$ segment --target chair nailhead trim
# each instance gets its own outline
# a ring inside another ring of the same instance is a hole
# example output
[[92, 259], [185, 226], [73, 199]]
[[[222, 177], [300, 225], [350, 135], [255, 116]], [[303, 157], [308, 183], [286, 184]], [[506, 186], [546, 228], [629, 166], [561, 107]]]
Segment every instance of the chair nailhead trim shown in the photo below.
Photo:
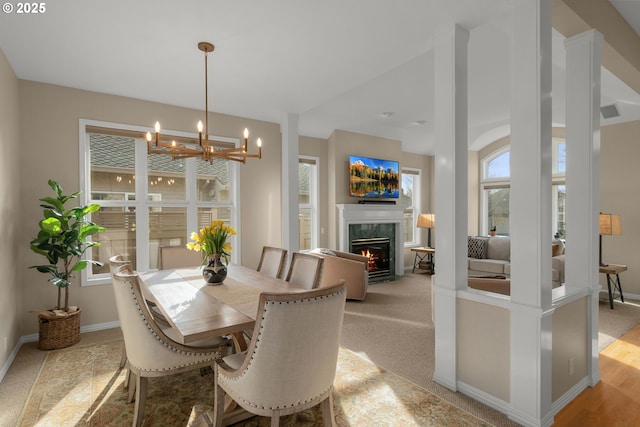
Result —
[[190, 366], [199, 365], [210, 360], [213, 365], [213, 361], [222, 358], [222, 354], [219, 348], [210, 352], [189, 352], [174, 347], [158, 336], [149, 323], [144, 315], [142, 308], [136, 295], [132, 281], [126, 280], [129, 285], [129, 290], [134, 301], [139, 314], [147, 327], [150, 333], [154, 336], [156, 340], [161, 342], [163, 346], [173, 351], [174, 352], [186, 355], [200, 356], [201, 360], [186, 364], [183, 364], [163, 369], [143, 369], [138, 367], [134, 367], [141, 372], [162, 372]]

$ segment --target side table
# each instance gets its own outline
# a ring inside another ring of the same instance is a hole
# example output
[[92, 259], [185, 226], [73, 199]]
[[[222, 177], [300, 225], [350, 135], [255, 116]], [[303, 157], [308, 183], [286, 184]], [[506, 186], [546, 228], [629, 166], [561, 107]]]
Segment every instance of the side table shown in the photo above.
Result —
[[[428, 274], [433, 275], [435, 270], [435, 249], [428, 247], [416, 247], [409, 249], [413, 252], [415, 252], [414, 266], [413, 267], [412, 274], [417, 269], [422, 270], [426, 270]], [[422, 267], [426, 264], [427, 268]]]
[[[599, 266], [599, 273], [605, 274], [606, 276], [608, 291], [610, 305], [610, 309], [614, 309], [613, 301], [614, 299], [616, 290], [619, 292], [621, 301], [624, 303], [624, 298], [623, 293], [621, 288], [621, 284], [619, 274], [628, 270], [626, 265], [609, 264], [605, 265]], [[611, 277], [615, 274], [615, 278]]]

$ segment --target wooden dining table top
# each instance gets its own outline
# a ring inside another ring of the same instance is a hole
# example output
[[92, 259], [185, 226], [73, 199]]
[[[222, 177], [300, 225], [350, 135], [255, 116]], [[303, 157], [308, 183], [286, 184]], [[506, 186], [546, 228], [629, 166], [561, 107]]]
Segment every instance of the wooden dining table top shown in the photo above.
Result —
[[238, 265], [229, 265], [227, 277], [222, 284], [211, 285], [204, 281], [201, 268], [192, 268], [169, 270], [158, 270], [139, 274], [144, 288], [153, 299], [164, 316], [177, 333], [179, 339], [182, 343], [187, 344], [207, 338], [235, 333], [252, 328], [257, 314], [261, 292], [287, 293], [307, 291], [305, 289], [282, 280], [264, 275], [255, 270]]

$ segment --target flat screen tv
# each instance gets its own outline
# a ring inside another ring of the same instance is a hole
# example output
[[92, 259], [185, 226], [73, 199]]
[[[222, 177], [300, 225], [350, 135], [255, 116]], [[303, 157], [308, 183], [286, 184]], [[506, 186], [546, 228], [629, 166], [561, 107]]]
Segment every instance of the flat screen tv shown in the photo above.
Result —
[[400, 189], [399, 168], [399, 162], [390, 160], [384, 160], [366, 157], [349, 155], [349, 193], [351, 197], [370, 198], [390, 198], [395, 199], [399, 198]]

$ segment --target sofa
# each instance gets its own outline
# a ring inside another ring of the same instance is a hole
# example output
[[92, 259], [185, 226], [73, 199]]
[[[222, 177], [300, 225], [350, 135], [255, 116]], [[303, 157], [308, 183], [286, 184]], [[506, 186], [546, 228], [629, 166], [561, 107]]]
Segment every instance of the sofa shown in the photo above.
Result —
[[[479, 236], [468, 236], [468, 276], [472, 278], [510, 278], [510, 238], [502, 236], [489, 237]], [[555, 239], [552, 243], [552, 287], [557, 287], [564, 283], [564, 242]]]
[[366, 296], [368, 285], [368, 257], [356, 254], [321, 248], [316, 248], [309, 253], [324, 259], [322, 272], [319, 287], [328, 286], [334, 284], [341, 279], [345, 279], [346, 293], [346, 298], [353, 300], [364, 300]]

